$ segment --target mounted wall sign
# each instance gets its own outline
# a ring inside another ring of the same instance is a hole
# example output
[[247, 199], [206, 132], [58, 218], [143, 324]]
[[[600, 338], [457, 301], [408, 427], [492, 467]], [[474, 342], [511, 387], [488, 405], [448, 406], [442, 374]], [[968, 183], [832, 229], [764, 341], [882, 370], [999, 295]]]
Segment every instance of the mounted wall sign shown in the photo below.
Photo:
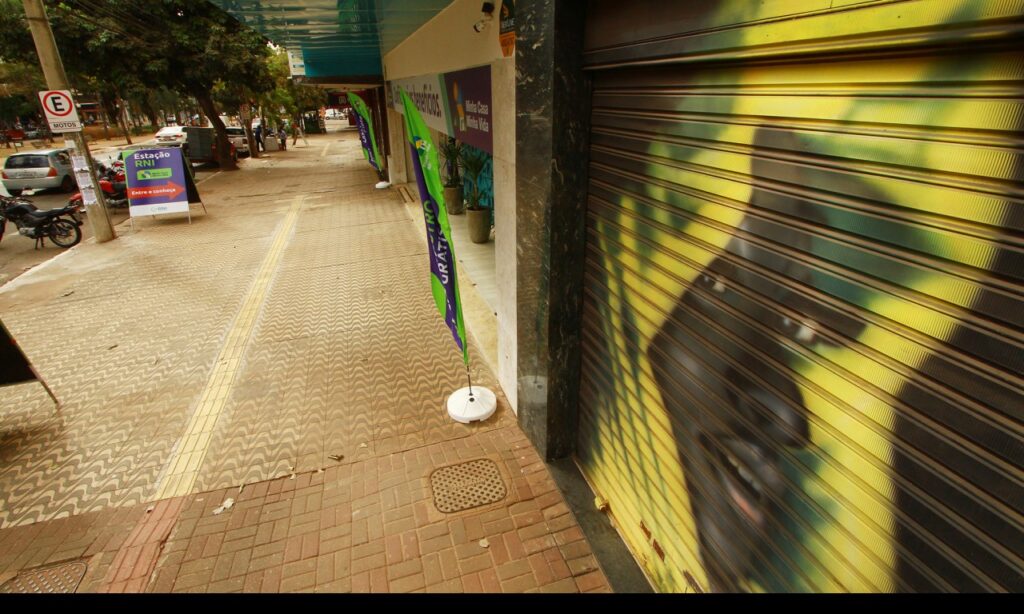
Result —
[[392, 81], [388, 83], [394, 110], [405, 115], [401, 103], [400, 89], [405, 91], [420, 113], [427, 126], [489, 153], [493, 153], [492, 120], [491, 73], [490, 64], [447, 73], [428, 75]]
[[515, 46], [515, 13], [514, 0], [503, 0], [501, 6], [499, 20], [500, 20], [499, 39], [503, 57], [509, 57], [514, 54]]

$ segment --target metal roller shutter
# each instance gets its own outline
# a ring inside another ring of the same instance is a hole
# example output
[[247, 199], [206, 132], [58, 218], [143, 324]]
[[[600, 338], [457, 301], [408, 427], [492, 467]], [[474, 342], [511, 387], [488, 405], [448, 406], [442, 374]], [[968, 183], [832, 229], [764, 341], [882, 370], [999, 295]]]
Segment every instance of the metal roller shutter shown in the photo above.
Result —
[[591, 3], [586, 58], [593, 80], [578, 461], [595, 490], [608, 501], [619, 529], [658, 589], [788, 591], [1024, 590], [1024, 57], [1021, 53], [1022, 2], [855, 2], [755, 3]]

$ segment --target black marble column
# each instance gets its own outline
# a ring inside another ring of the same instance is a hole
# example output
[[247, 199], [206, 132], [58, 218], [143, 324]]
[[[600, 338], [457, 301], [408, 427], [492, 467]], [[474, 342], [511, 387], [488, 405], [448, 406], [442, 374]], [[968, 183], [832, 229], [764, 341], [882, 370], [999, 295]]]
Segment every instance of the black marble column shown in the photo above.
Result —
[[586, 4], [577, 0], [517, 0], [516, 5], [516, 137], [517, 343], [518, 409], [519, 423], [543, 457], [550, 461], [573, 453], [576, 439], [580, 369], [580, 327], [585, 229], [585, 212], [589, 134], [590, 86], [581, 68]]

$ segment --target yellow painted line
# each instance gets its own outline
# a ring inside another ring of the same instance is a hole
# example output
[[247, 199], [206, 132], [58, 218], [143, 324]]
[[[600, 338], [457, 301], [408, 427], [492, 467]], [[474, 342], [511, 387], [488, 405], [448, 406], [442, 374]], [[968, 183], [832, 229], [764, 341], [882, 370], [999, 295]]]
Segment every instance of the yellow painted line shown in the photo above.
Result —
[[230, 328], [199, 401], [171, 457], [168, 461], [153, 500], [157, 500], [189, 494], [194, 487], [207, 452], [218, 420], [230, 397], [246, 350], [271, 281], [282, 256], [290, 234], [296, 224], [303, 198], [298, 196], [294, 201], [279, 228], [236, 317]]
[[327, 152], [330, 147], [332, 143], [328, 142], [324, 147], [320, 155], [321, 157], [326, 156]]

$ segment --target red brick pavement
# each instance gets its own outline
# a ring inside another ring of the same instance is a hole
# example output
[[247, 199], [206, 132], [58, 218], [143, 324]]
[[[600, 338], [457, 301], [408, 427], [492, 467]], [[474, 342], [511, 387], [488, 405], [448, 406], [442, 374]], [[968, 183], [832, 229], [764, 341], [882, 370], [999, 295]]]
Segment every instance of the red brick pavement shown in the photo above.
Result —
[[[83, 557], [89, 558], [89, 569], [79, 591], [142, 592], [608, 592], [609, 586], [576, 522], [540, 458], [517, 427], [510, 426], [454, 440], [271, 481], [158, 502], [154, 504], [44, 522], [0, 531], [0, 581], [12, 577], [18, 570]], [[437, 468], [478, 458], [492, 459], [499, 466], [508, 494], [499, 502], [452, 514], [441, 513], [434, 505], [428, 476]], [[230, 496], [235, 505], [217, 515], [213, 512]]]

